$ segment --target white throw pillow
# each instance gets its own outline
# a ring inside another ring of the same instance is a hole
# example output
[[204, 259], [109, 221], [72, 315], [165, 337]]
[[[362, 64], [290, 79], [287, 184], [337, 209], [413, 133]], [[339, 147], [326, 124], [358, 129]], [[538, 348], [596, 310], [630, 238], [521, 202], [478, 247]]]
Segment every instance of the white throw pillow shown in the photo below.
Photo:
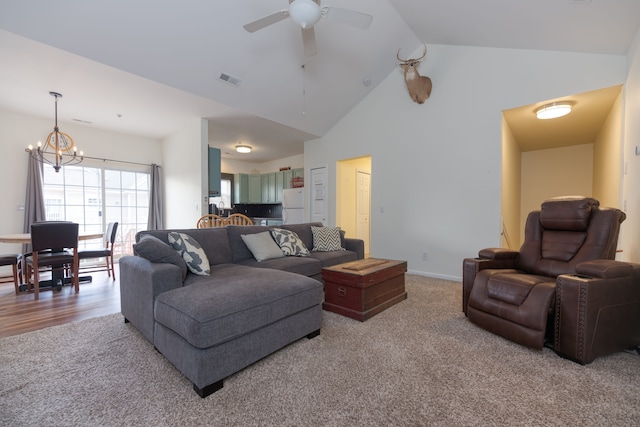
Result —
[[268, 230], [260, 233], [241, 235], [242, 239], [257, 261], [260, 262], [270, 259], [278, 258], [286, 256], [271, 236]]

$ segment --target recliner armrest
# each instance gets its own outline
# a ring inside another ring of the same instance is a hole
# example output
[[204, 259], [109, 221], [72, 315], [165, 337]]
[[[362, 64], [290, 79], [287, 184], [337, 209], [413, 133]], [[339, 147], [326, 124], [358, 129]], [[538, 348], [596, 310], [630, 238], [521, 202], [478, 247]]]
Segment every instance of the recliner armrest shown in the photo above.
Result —
[[516, 262], [519, 252], [513, 250], [502, 248], [486, 248], [479, 251], [479, 258], [466, 258], [463, 262], [463, 311], [466, 316], [469, 296], [476, 276], [479, 271], [486, 269], [511, 269], [515, 268]]
[[579, 264], [578, 275], [559, 275], [556, 284], [556, 304], [554, 334], [554, 350], [560, 355], [582, 364], [590, 363], [598, 357], [634, 346], [640, 345], [640, 264], [621, 262], [613, 260], [595, 260]]
[[[504, 260], [511, 260], [515, 261], [519, 255], [519, 251], [503, 248], [486, 248], [479, 251], [479, 259]], [[510, 266], [505, 268], [511, 268]]]
[[612, 278], [628, 276], [633, 273], [633, 268], [631, 264], [626, 263], [613, 260], [599, 259], [601, 260], [594, 260], [581, 263], [576, 266], [576, 274], [583, 277], [600, 278]]

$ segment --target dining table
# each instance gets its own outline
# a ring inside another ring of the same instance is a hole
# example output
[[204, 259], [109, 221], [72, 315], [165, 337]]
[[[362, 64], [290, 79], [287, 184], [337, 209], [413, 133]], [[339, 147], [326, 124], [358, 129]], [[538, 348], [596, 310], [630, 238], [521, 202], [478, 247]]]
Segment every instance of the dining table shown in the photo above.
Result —
[[[2, 243], [31, 244], [31, 237], [30, 233], [17, 233], [15, 234], [10, 234], [0, 235], [0, 242]], [[70, 278], [60, 277], [54, 274], [50, 280], [45, 280], [39, 281], [39, 286], [41, 289], [52, 288], [59, 285], [60, 281], [65, 284], [70, 282]], [[104, 236], [104, 232], [93, 232], [79, 231], [78, 240], [81, 241], [97, 239], [102, 239]], [[78, 278], [80, 282], [92, 282], [92, 276], [81, 276]], [[19, 289], [21, 291], [27, 291], [27, 284], [20, 284]], [[23, 266], [23, 272], [24, 270], [24, 264]]]
[[[18, 233], [16, 234], [10, 234], [0, 235], [0, 242], [5, 243], [31, 244], [31, 238], [30, 233]], [[79, 232], [78, 240], [82, 241], [86, 240], [101, 239], [103, 238], [104, 234], [103, 232], [83, 232]]]

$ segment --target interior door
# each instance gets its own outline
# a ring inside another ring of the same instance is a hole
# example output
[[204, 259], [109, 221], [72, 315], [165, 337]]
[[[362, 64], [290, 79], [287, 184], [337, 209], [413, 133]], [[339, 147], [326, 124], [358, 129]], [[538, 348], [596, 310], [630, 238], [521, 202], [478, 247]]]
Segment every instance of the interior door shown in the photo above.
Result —
[[364, 241], [365, 256], [368, 256], [370, 252], [369, 244], [370, 238], [370, 186], [371, 178], [369, 173], [357, 170], [356, 187], [356, 237]]
[[328, 187], [327, 166], [321, 167], [310, 169], [310, 180], [309, 193], [311, 217], [311, 222], [322, 222], [324, 226], [328, 225], [328, 200], [327, 189]]

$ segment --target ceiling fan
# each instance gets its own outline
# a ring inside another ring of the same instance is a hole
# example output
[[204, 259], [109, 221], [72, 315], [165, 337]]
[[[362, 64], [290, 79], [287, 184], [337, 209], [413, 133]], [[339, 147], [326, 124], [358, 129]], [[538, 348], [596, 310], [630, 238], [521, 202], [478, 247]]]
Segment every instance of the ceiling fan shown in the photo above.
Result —
[[314, 26], [321, 18], [336, 20], [360, 29], [367, 29], [370, 25], [373, 19], [371, 15], [347, 9], [325, 6], [320, 6], [320, 0], [289, 0], [289, 7], [266, 16], [250, 23], [244, 25], [245, 30], [252, 33], [273, 24], [290, 17], [301, 27], [305, 56], [312, 56], [317, 54], [317, 49], [315, 37]]

